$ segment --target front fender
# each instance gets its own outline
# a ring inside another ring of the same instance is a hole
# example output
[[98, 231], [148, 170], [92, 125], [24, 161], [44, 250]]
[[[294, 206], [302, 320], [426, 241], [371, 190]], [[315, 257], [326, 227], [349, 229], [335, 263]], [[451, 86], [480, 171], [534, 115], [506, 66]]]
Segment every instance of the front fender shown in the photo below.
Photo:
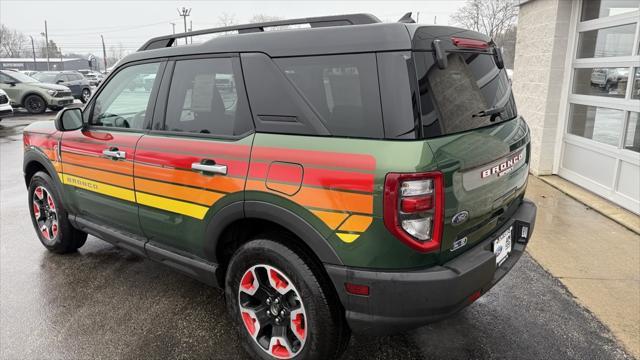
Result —
[[[25, 151], [23, 159], [23, 174], [26, 186], [29, 187], [29, 180], [28, 176], [31, 166], [37, 164], [43, 167], [52, 179], [55, 187], [59, 194], [63, 195], [63, 186], [58, 173], [51, 162], [49, 158], [36, 147], [30, 146]], [[65, 202], [64, 196], [61, 196], [61, 200], [65, 208], [70, 209]]]

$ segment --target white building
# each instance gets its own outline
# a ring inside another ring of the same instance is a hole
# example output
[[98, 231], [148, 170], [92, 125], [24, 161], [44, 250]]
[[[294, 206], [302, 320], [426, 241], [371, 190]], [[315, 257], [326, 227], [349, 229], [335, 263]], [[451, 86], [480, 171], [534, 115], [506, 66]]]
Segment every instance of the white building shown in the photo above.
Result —
[[640, 0], [520, 0], [520, 8], [513, 79], [513, 88], [519, 111], [530, 124], [532, 135], [531, 171], [537, 175], [556, 174], [589, 190], [635, 213], [640, 214], [640, 53], [639, 44]]

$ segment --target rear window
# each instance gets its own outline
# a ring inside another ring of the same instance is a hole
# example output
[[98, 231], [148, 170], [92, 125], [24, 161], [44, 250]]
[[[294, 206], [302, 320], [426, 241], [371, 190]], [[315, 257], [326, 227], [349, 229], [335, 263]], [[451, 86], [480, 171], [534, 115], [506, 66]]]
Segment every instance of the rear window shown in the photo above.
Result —
[[[415, 52], [416, 69], [420, 94], [421, 119], [423, 135], [427, 138], [457, 133], [492, 125], [512, 119], [518, 115], [511, 90], [511, 84], [504, 69], [500, 69], [496, 66], [492, 55], [475, 53], [448, 53], [448, 65], [446, 69], [441, 69], [434, 63], [432, 52]], [[495, 115], [482, 115], [483, 111], [487, 112], [493, 108]]]
[[319, 56], [309, 57], [279, 58], [274, 60], [308, 103], [320, 117], [332, 135], [336, 136], [378, 138], [383, 138], [382, 119], [375, 54], [358, 54], [354, 55]]

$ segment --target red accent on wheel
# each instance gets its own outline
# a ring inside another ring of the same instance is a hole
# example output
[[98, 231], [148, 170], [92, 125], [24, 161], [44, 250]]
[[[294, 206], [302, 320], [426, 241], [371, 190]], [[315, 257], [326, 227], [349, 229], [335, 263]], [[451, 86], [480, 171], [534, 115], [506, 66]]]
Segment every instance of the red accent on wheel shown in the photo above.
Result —
[[252, 318], [250, 314], [247, 312], [242, 312], [242, 315], [243, 321], [247, 329], [252, 336], [254, 335], [256, 330], [255, 325], [256, 320]]
[[34, 201], [33, 204], [34, 217], [37, 219], [35, 220], [39, 219], [40, 215], [40, 208], [38, 204]]
[[276, 289], [285, 289], [288, 285], [287, 281], [283, 279], [282, 278], [278, 273], [278, 272], [271, 268], [269, 273], [272, 280], [274, 281]]
[[41, 232], [46, 239], [50, 239], [48, 230], [46, 226], [44, 226], [41, 228]]
[[50, 194], [47, 194], [47, 202], [51, 210], [55, 210], [55, 204]]
[[292, 321], [295, 327], [295, 329], [294, 329], [301, 339], [305, 339], [305, 327], [304, 318], [303, 314], [300, 313], [296, 315], [296, 316]]
[[250, 270], [246, 272], [241, 281], [241, 287], [246, 290], [250, 290], [253, 288], [254, 280], [255, 280], [252, 270], [251, 272]]
[[58, 232], [58, 228], [57, 224], [54, 223], [51, 228], [52, 234], [52, 238], [55, 238], [56, 237]]
[[274, 356], [279, 357], [288, 357], [291, 355], [290, 354], [286, 347], [281, 344], [279, 339], [275, 341], [277, 342], [272, 346], [271, 351]]
[[38, 198], [38, 199], [42, 199], [43, 197], [43, 188], [39, 186], [39, 187], [36, 188], [34, 192]]

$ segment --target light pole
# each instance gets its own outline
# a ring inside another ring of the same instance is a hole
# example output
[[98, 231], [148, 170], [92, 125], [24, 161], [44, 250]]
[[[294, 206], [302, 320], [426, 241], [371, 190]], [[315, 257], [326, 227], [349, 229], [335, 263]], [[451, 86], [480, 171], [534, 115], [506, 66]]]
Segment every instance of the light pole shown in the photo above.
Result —
[[32, 47], [33, 60], [34, 66], [34, 71], [37, 71], [37, 66], [35, 50], [34, 40], [32, 36], [30, 34], [29, 38], [30, 36]]
[[[184, 23], [184, 31], [186, 34], [187, 30], [187, 17], [190, 16], [191, 8], [182, 7], [181, 9], [177, 9], [178, 11], [179, 16], [183, 17]], [[185, 44], [188, 44], [188, 40], [185, 36]]]

